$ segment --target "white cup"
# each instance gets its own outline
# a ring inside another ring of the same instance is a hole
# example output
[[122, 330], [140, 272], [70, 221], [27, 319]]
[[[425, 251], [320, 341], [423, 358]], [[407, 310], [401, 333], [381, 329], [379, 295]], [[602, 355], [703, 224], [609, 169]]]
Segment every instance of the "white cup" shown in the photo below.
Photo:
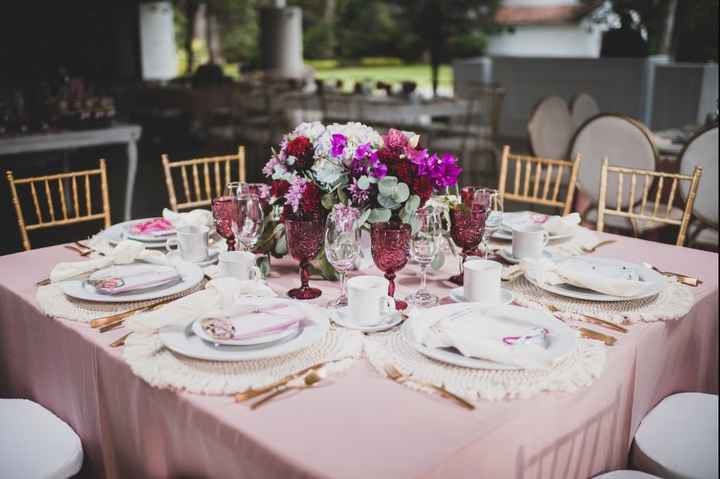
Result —
[[549, 235], [541, 225], [526, 225], [513, 228], [512, 233], [512, 254], [514, 258], [519, 260], [528, 258], [533, 259], [540, 258], [545, 247], [549, 241]]
[[347, 281], [347, 291], [349, 310], [352, 317], [352, 321], [358, 325], [367, 326], [378, 324], [383, 320], [383, 316], [387, 315], [395, 311], [395, 304], [394, 299], [388, 296], [388, 282], [384, 277], [367, 275], [353, 277]]
[[256, 265], [256, 258], [254, 254], [246, 251], [230, 251], [219, 254], [219, 266], [220, 276], [225, 277], [233, 277], [242, 280], [257, 280], [261, 278], [261, 271]]
[[502, 265], [498, 262], [481, 259], [477, 259], [464, 262], [464, 271], [463, 282], [464, 294], [466, 301], [490, 304], [499, 303], [501, 298], [501, 277]]
[[208, 257], [208, 242], [209, 228], [205, 226], [195, 226], [189, 225], [176, 228], [177, 238], [167, 239], [165, 247], [168, 252], [178, 252], [183, 260], [193, 262], [205, 261]]

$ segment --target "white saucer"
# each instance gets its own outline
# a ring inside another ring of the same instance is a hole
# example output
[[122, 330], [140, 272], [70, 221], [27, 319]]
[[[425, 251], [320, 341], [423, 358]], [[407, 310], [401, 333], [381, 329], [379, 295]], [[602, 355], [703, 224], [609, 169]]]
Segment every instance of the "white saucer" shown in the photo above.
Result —
[[331, 311], [331, 318], [333, 322], [345, 328], [369, 333], [385, 331], [394, 327], [401, 323], [403, 321], [403, 317], [402, 313], [397, 311], [393, 314], [385, 317], [385, 321], [371, 326], [359, 325], [353, 322], [351, 315], [349, 312], [349, 307], [344, 307]]
[[[449, 294], [449, 297], [455, 302], [467, 302], [464, 295], [464, 287], [458, 287], [452, 289]], [[497, 305], [505, 305], [509, 304], [513, 301], [514, 297], [511, 291], [505, 289], [501, 289], [501, 298]], [[492, 304], [482, 303], [476, 303], [485, 306], [489, 306]]]
[[[201, 267], [209, 266], [216, 263], [218, 259], [220, 253], [219, 249], [215, 248], [208, 248], [208, 256], [205, 260], [199, 261], [194, 261], [189, 263], [195, 264]], [[178, 251], [172, 251], [167, 253], [168, 258], [172, 261], [179, 260], [184, 261], [180, 255]]]
[[[500, 248], [496, 251], [499, 256], [509, 263], [516, 264], [520, 263], [520, 260], [514, 257], [512, 253], [512, 247], [510, 246]], [[552, 259], [551, 253], [547, 250], [543, 250], [542, 255], [548, 259]]]

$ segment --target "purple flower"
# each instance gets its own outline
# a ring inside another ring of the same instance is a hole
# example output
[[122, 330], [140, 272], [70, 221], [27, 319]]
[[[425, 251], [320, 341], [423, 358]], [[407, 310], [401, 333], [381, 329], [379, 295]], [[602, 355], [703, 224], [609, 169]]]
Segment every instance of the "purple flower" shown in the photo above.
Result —
[[408, 147], [405, 151], [405, 154], [412, 164], [416, 166], [418, 175], [423, 176], [427, 176], [431, 170], [433, 162], [436, 157], [436, 154], [431, 157], [426, 149], [417, 150]]
[[333, 134], [331, 138], [331, 154], [333, 157], [337, 157], [343, 154], [344, 150], [347, 145], [347, 139], [344, 135], [340, 134]]
[[453, 155], [445, 153], [440, 157], [433, 155], [429, 164], [429, 176], [435, 188], [438, 189], [455, 185], [462, 170], [457, 164], [457, 160]]
[[272, 176], [274, 172], [275, 166], [280, 164], [279, 160], [276, 156], [272, 156], [268, 161], [263, 168], [262, 171], [263, 174], [268, 177]]
[[351, 198], [353, 204], [359, 207], [364, 206], [368, 202], [370, 193], [369, 190], [364, 190], [359, 187], [357, 178], [353, 178], [353, 182], [348, 188]]
[[388, 171], [388, 167], [384, 164], [379, 161], [375, 155], [375, 161], [372, 166], [372, 170], [371, 175], [377, 179], [381, 179], [385, 177]]
[[286, 204], [291, 206], [294, 213], [297, 213], [301, 200], [302, 200], [305, 188], [308, 182], [308, 180], [302, 177], [297, 176], [290, 179], [290, 186], [285, 196]]
[[357, 159], [362, 159], [366, 157], [372, 153], [372, 147], [369, 143], [365, 143], [358, 146], [355, 152], [354, 158]]

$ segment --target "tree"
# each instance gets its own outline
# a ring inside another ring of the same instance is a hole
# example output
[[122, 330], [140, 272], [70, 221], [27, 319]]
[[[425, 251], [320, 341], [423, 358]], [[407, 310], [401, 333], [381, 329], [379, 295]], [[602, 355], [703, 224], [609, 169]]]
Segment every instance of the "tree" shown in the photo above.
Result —
[[500, 0], [392, 0], [403, 8], [404, 12], [402, 18], [407, 22], [408, 26], [419, 38], [422, 45], [429, 54], [432, 72], [433, 93], [437, 95], [437, 90], [440, 65], [450, 59], [449, 49], [452, 39], [472, 33], [487, 31], [494, 29], [494, 15]]

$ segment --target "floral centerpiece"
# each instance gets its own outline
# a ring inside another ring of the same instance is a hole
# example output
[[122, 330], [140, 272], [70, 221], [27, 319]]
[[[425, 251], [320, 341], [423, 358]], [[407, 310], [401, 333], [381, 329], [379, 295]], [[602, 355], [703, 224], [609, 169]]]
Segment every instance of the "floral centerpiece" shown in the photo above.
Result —
[[[420, 146], [419, 135], [392, 129], [384, 136], [372, 128], [358, 123], [324, 125], [318, 122], [301, 124], [282, 139], [279, 150], [275, 150], [262, 172], [271, 179], [269, 202], [277, 214], [269, 215], [261, 237], [256, 247], [257, 252], [268, 253], [281, 258], [287, 251], [287, 242], [284, 236], [283, 222], [285, 218], [302, 219], [317, 215], [325, 216], [339, 203], [355, 207], [362, 212], [358, 221], [360, 225], [394, 221], [406, 223], [414, 227], [414, 211], [428, 201], [434, 191], [441, 191], [456, 184], [461, 170], [455, 157], [449, 154], [437, 155]], [[321, 269], [326, 277], [331, 269], [320, 253]]]

